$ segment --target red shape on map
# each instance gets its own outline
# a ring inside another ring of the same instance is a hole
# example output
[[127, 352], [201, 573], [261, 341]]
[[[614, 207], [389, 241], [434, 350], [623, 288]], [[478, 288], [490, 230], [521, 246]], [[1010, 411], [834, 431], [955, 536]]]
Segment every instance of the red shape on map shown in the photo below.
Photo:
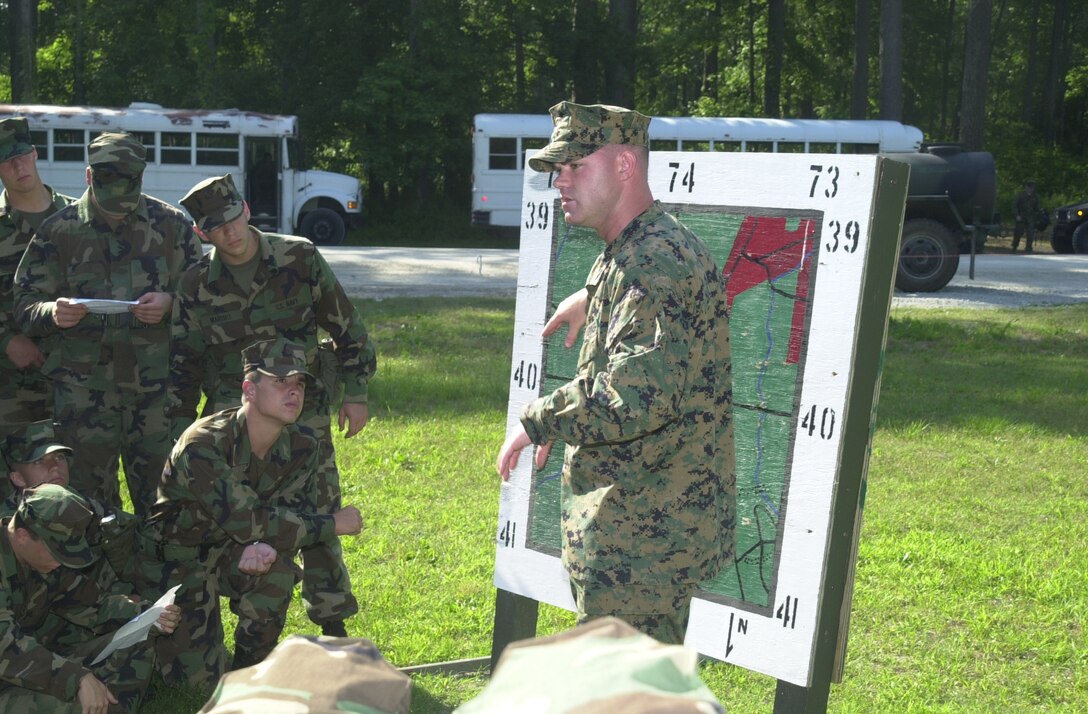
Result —
[[749, 289], [767, 284], [776, 290], [775, 281], [790, 273], [797, 272], [796, 293], [787, 296], [794, 301], [787, 364], [797, 364], [800, 358], [802, 333], [808, 304], [809, 268], [816, 245], [812, 239], [815, 232], [815, 220], [801, 218], [795, 230], [786, 230], [787, 217], [769, 216], [747, 216], [742, 223], [723, 270], [723, 276], [726, 281], [728, 305], [731, 309], [735, 297]]

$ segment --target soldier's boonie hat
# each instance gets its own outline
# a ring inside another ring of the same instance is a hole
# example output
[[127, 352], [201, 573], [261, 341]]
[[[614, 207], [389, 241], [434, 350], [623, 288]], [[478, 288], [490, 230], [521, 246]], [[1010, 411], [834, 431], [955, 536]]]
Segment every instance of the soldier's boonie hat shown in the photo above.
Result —
[[664, 714], [724, 714], [724, 708], [699, 677], [698, 652], [685, 646], [662, 644], [614, 616], [593, 620], [574, 629], [555, 635], [510, 643], [503, 652], [487, 685], [479, 695], [455, 710], [455, 714], [489, 714], [497, 712], [547, 711], [574, 714]]
[[53, 484], [43, 484], [33, 488], [24, 490], [15, 514], [19, 523], [42, 541], [48, 550], [61, 565], [72, 568], [81, 569], [90, 565], [98, 558], [87, 541], [86, 532], [95, 515], [82, 497], [65, 487]]
[[240, 217], [244, 212], [244, 202], [242, 196], [236, 187], [230, 174], [224, 176], [208, 178], [195, 185], [179, 202], [189, 213], [198, 229], [206, 233]]
[[285, 377], [301, 374], [313, 378], [312, 374], [306, 369], [307, 363], [305, 347], [282, 338], [276, 338], [258, 342], [246, 347], [242, 352], [245, 373], [256, 371], [270, 376]]
[[50, 453], [61, 451], [71, 454], [73, 450], [59, 442], [55, 435], [54, 425], [51, 419], [47, 419], [26, 424], [9, 434], [6, 439], [5, 454], [9, 462], [27, 464], [38, 460]]
[[88, 146], [88, 164], [92, 167], [108, 167], [118, 174], [133, 177], [140, 175], [146, 166], [146, 150], [142, 143], [133, 135], [126, 133], [116, 133], [106, 132], [93, 139]]
[[19, 156], [31, 153], [34, 148], [32, 143], [27, 120], [23, 117], [11, 117], [0, 120], [0, 163]]
[[225, 674], [199, 714], [253, 714], [266, 712], [326, 714], [354, 712], [376, 714], [409, 714], [412, 680], [387, 662], [374, 645], [366, 639], [292, 635], [279, 643], [262, 663]]
[[648, 146], [648, 128], [651, 118], [636, 111], [609, 105], [581, 105], [566, 100], [551, 107], [550, 112], [555, 126], [549, 144], [529, 159], [530, 168], [539, 172], [556, 171], [556, 165], [568, 163], [588, 156], [606, 145], [617, 144]]

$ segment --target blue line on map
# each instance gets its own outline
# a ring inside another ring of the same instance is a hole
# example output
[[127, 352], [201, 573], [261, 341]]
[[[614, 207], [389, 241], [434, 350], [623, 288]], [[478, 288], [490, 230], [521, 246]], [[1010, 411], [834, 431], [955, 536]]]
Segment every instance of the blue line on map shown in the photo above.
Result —
[[[767, 281], [771, 287], [770, 301], [765, 323], [765, 330], [768, 347], [761, 365], [757, 385], [757, 391], [760, 407], [764, 406], [766, 402], [764, 398], [763, 383], [769, 367], [771, 355], [774, 345], [774, 336], [771, 329], [771, 320], [778, 291], [774, 288], [777, 282], [802, 270], [806, 262], [812, 256], [812, 250], [802, 254], [799, 266]], [[753, 479], [761, 498], [777, 519], [781, 516], [778, 508], [768, 495], [760, 479], [763, 457], [762, 434], [767, 411], [761, 408], [758, 412], [758, 426], [756, 432], [756, 462]]]

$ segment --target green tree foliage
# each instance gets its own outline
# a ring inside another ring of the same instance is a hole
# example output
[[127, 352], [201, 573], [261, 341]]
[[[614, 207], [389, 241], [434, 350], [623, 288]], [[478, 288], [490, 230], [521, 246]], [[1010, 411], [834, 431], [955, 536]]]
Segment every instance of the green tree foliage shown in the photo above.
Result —
[[[488, 111], [543, 113], [560, 98], [591, 102], [633, 95], [633, 105], [650, 114], [849, 118], [855, 74], [855, 9], [866, 2], [869, 12], [865, 113], [872, 119], [880, 114], [879, 24], [882, 0], [637, 0], [403, 0], [399, 2], [321, 3], [287, 0], [30, 0], [34, 7], [35, 76], [33, 102], [119, 106], [142, 100], [178, 107], [237, 108], [299, 115], [313, 162], [320, 167], [353, 173], [365, 179], [371, 221], [429, 205], [464, 204], [469, 194], [472, 114]], [[1088, 4], [1074, 0], [993, 0], [984, 121], [984, 147], [997, 154], [1004, 195], [1026, 178], [1036, 178], [1043, 194], [1065, 195], [1088, 183], [1088, 41], [1082, 29], [1088, 22]], [[913, 0], [903, 3], [903, 121], [920, 127], [933, 144], [960, 138], [968, 0]], [[0, 101], [12, 93], [13, 42], [0, 47]], [[768, 33], [771, 6], [784, 8], [781, 51]], [[12, 37], [15, 3], [0, 3], [0, 32]], [[633, 43], [619, 32], [632, 18], [637, 31]], [[780, 67], [778, 91], [764, 83]], [[764, 105], [776, 95], [777, 112]]]

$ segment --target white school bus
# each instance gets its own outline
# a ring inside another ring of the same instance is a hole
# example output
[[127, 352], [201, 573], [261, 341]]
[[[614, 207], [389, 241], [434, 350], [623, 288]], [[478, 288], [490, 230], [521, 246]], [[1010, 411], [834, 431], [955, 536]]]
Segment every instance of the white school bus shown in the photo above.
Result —
[[[759, 118], [695, 117], [654, 117], [649, 126], [650, 151], [751, 152], [778, 152], [824, 154], [880, 154], [911, 165], [896, 283], [903, 292], [934, 291], [943, 288], [957, 272], [961, 252], [983, 249], [987, 236], [1001, 229], [995, 211], [997, 178], [993, 156], [988, 152], [965, 151], [955, 146], [923, 146], [924, 133], [916, 127], [887, 120], [796, 120]], [[549, 115], [503, 114], [477, 114], [473, 124], [472, 225], [497, 226], [509, 231], [520, 225], [522, 213], [522, 189], [526, 152], [547, 145], [554, 123]], [[550, 175], [540, 174], [529, 179], [549, 185]]]
[[361, 185], [356, 177], [305, 168], [298, 118], [290, 115], [272, 115], [234, 109], [206, 110], [164, 108], [156, 104], [134, 103], [125, 108], [0, 104], [0, 118], [26, 116], [38, 154], [38, 167], [44, 182], [61, 192], [79, 197], [86, 188], [86, 145], [100, 133], [122, 131], [136, 135], [148, 150], [142, 191], [182, 208], [179, 202], [192, 186], [208, 177], [230, 173], [250, 205], [253, 224], [265, 230], [303, 235], [324, 246], [342, 243], [347, 229], [356, 226], [361, 218]]
[[[653, 117], [649, 127], [650, 149], [666, 151], [714, 151], [824, 153], [918, 153], [921, 149], [924, 135], [918, 128], [893, 121], [873, 120], [801, 120], [725, 117]], [[521, 194], [525, 151], [539, 149], [548, 143], [554, 123], [549, 115], [505, 114], [477, 114], [473, 126], [473, 159], [472, 224], [480, 226], [518, 226], [521, 215]]]

